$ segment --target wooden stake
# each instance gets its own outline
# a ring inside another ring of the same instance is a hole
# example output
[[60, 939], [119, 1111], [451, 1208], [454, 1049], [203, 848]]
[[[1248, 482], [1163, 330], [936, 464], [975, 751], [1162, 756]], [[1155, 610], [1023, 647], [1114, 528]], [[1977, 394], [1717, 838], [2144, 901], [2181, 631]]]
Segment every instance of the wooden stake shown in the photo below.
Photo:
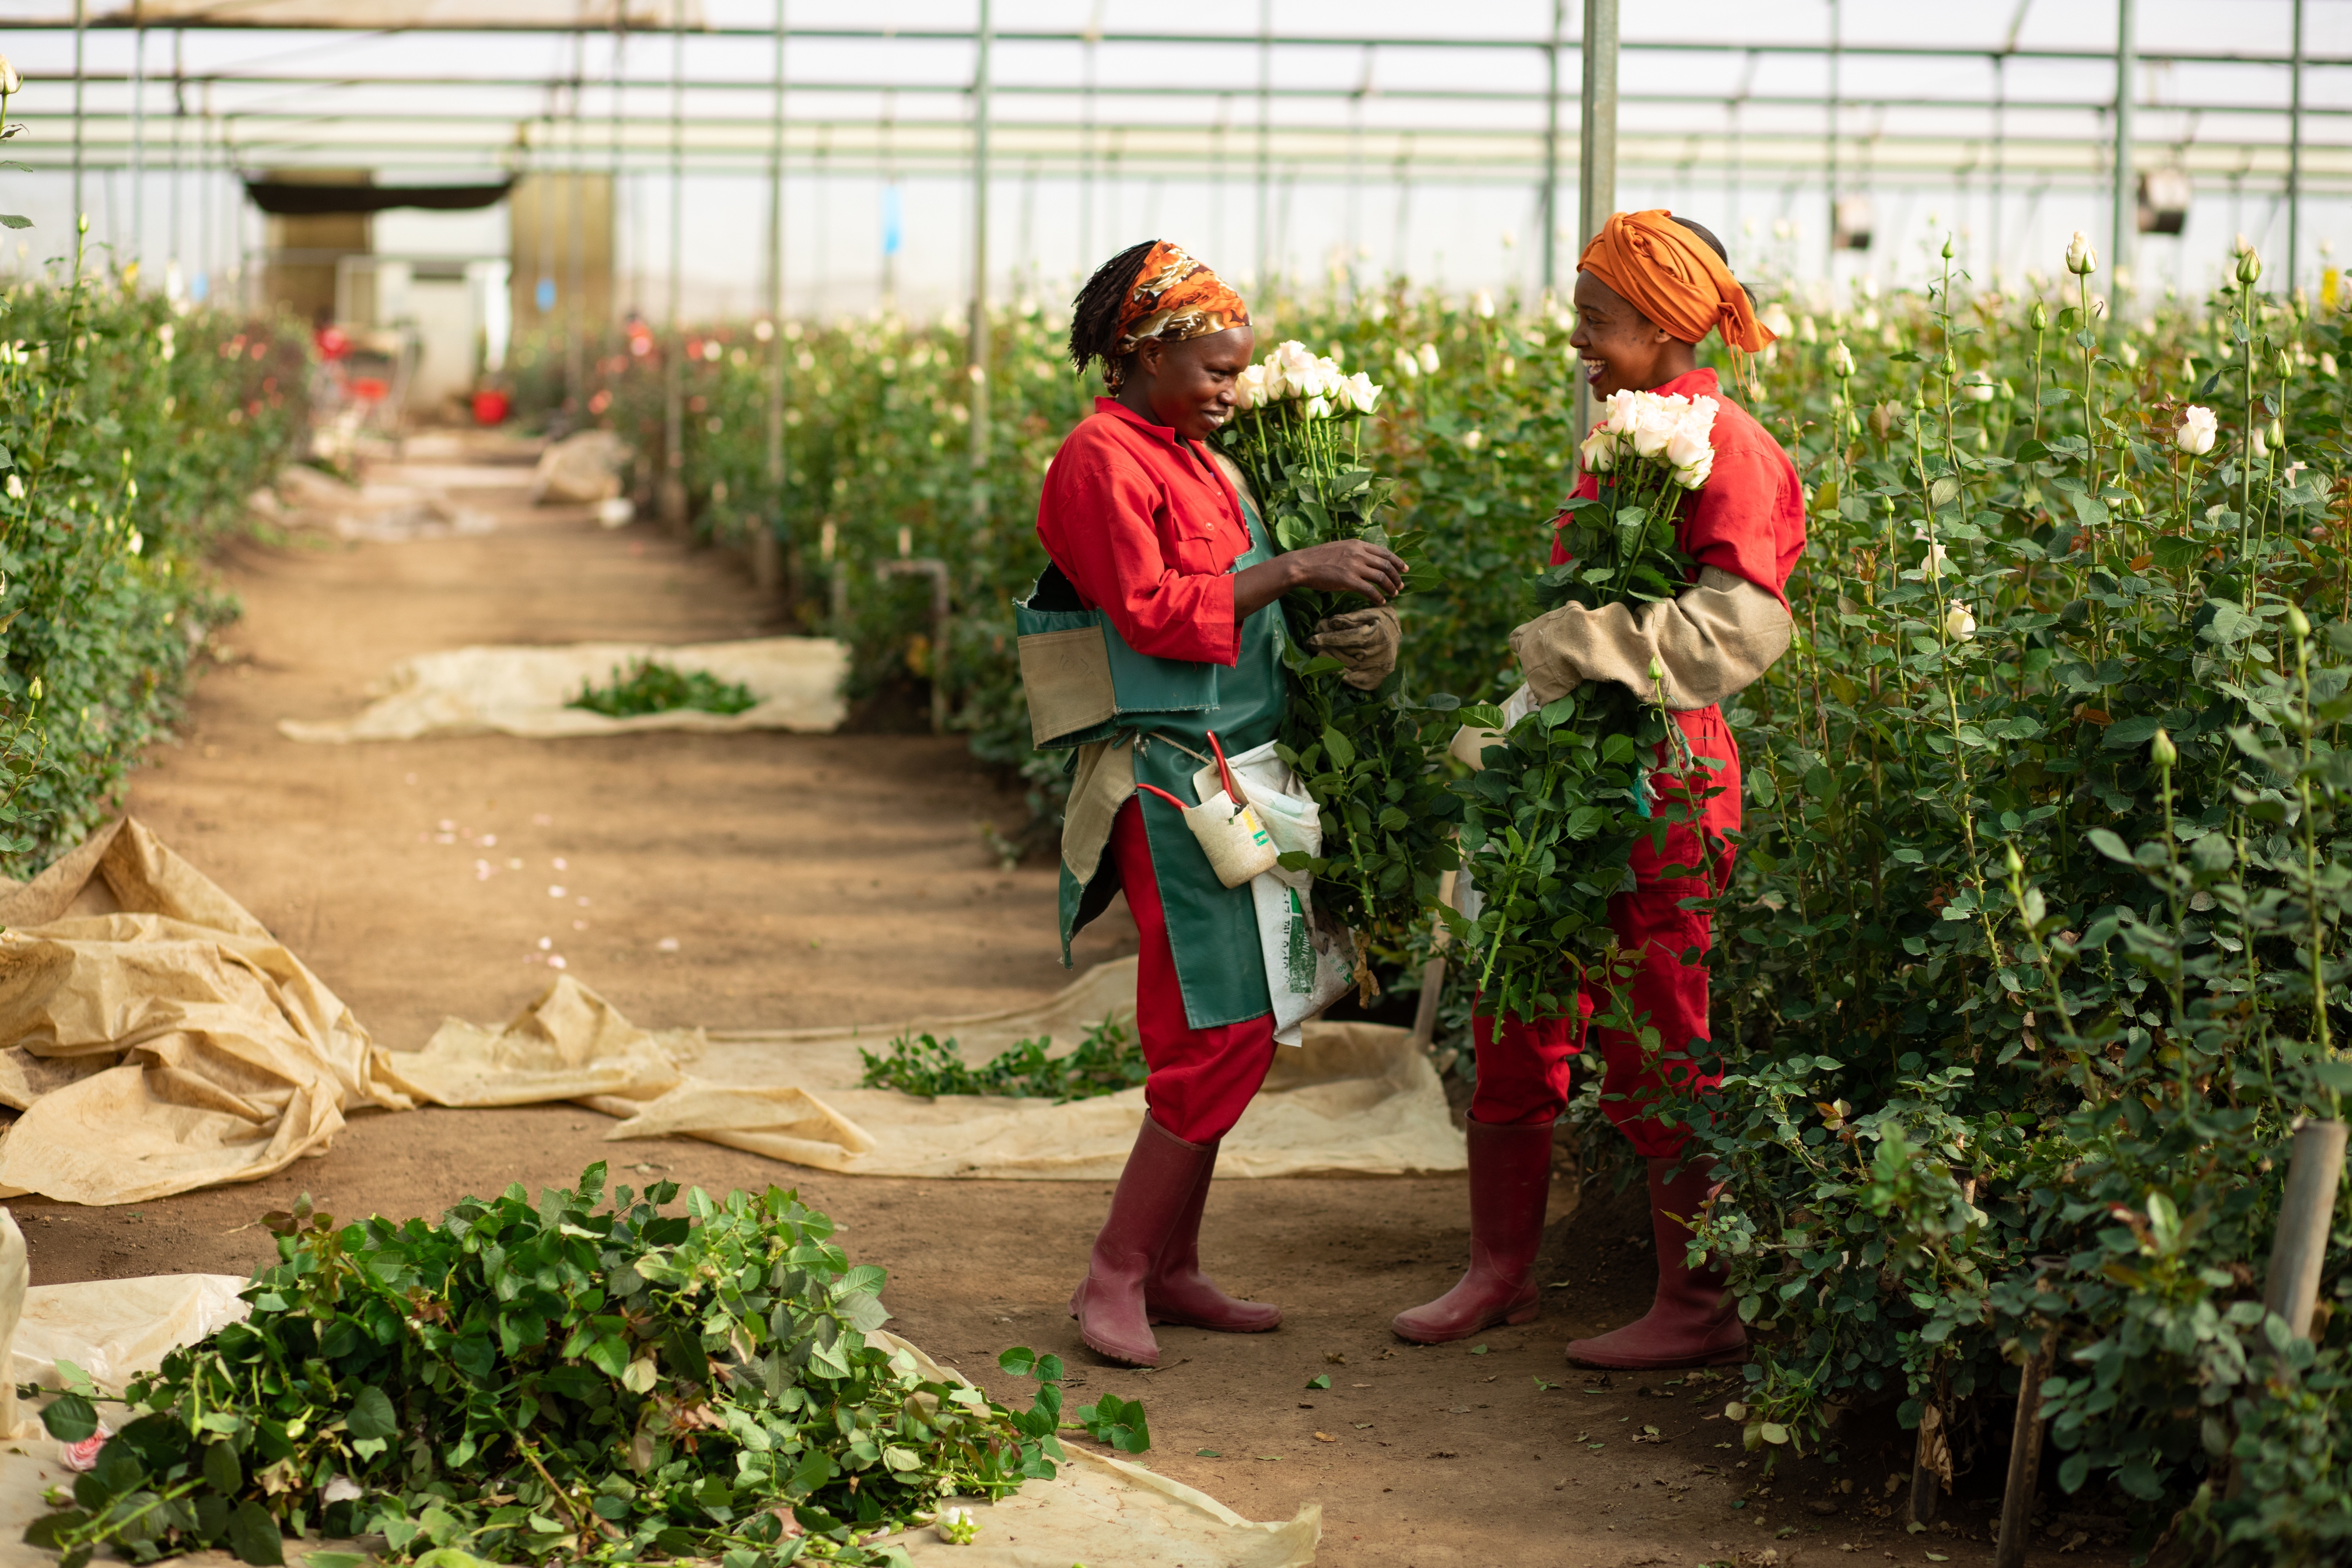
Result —
[[2036, 1498], [2046, 1424], [2040, 1415], [2040, 1390], [2054, 1351], [2054, 1330], [2029, 1354], [2021, 1369], [2012, 1443], [1993, 1568], [2023, 1568], [2033, 1503]]

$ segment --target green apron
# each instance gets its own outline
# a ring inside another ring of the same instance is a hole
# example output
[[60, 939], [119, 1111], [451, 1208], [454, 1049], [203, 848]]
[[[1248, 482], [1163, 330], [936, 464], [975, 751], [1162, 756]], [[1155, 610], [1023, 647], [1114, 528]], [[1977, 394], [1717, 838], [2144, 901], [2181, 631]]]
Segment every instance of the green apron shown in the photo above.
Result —
[[[1134, 652], [1099, 611], [1045, 610], [1016, 604], [1017, 629], [1025, 637], [1098, 626], [1105, 644], [1116, 712], [1069, 735], [1038, 739], [1041, 749], [1069, 749], [1073, 773], [1078, 746], [1104, 742], [1132, 746], [1134, 779], [1197, 804], [1192, 775], [1213, 753], [1206, 736], [1213, 729], [1228, 757], [1275, 740], [1286, 703], [1286, 626], [1278, 599], [1244, 620], [1235, 666], [1160, 658]], [[1142, 816], [1190, 1028], [1208, 1028], [1257, 1018], [1273, 1011], [1251, 887], [1224, 888], [1176, 807], [1139, 789]], [[1060, 921], [1066, 967], [1074, 935], [1105, 909], [1120, 887], [1115, 858], [1105, 853], [1090, 880], [1083, 882], [1065, 864], [1060, 882]], [[1245, 493], [1239, 496], [1251, 544], [1228, 570], [1234, 573], [1272, 558], [1257, 508]]]

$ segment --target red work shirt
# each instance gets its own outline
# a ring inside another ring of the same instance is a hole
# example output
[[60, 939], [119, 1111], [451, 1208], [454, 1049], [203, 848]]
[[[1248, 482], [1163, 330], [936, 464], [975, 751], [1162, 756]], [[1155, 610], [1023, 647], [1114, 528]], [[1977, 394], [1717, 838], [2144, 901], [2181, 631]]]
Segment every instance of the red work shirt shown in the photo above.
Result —
[[[1804, 496], [1795, 468], [1784, 450], [1748, 413], [1722, 395], [1715, 370], [1702, 367], [1652, 389], [1661, 395], [1716, 398], [1719, 405], [1711, 432], [1715, 458], [1708, 479], [1678, 521], [1676, 547], [1702, 566], [1715, 566], [1769, 590], [1786, 605], [1785, 584], [1806, 542]], [[1587, 473], [1572, 494], [1588, 499], [1597, 496], [1597, 477]], [[1570, 559], [1556, 536], [1551, 556], [1553, 565]]]
[[1204, 448], [1107, 397], [1099, 397], [1095, 411], [1068, 436], [1047, 468], [1041, 496], [1036, 531], [1048, 554], [1089, 607], [1100, 609], [1130, 647], [1149, 656], [1234, 666], [1240, 647], [1231, 565], [1252, 543], [1237, 499]]

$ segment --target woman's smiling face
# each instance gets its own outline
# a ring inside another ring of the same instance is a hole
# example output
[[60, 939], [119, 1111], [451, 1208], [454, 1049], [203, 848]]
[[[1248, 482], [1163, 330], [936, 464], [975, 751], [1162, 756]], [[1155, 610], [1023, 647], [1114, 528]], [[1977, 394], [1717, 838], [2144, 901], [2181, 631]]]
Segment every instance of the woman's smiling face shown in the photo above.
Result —
[[1696, 363], [1693, 348], [1655, 324], [1590, 271], [1580, 272], [1573, 295], [1578, 321], [1570, 342], [1577, 349], [1591, 390], [1596, 400], [1624, 390], [1648, 391], [1687, 371]]

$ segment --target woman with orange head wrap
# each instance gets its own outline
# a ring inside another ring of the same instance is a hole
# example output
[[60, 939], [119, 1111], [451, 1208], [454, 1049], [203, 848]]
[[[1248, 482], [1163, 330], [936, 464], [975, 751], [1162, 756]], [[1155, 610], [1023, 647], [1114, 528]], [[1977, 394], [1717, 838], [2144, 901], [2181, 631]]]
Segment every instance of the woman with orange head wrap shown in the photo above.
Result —
[[[1676, 547], [1696, 562], [1689, 587], [1672, 603], [1555, 610], [1517, 628], [1511, 638], [1534, 700], [1548, 703], [1586, 680], [1617, 680], [1673, 710], [1700, 776], [1653, 779], [1665, 796], [1698, 800], [1698, 818], [1633, 847], [1634, 887], [1612, 900], [1612, 927], [1634, 966], [1623, 1002], [1657, 1037], [1650, 1048], [1624, 1030], [1593, 1030], [1603, 1066], [1602, 1109], [1647, 1161], [1659, 1279], [1653, 1308], [1636, 1323], [1568, 1346], [1571, 1360], [1611, 1368], [1674, 1367], [1739, 1359], [1746, 1342], [1717, 1269], [1689, 1267], [1687, 1222], [1713, 1194], [1706, 1166], [1679, 1161], [1689, 1130], [1658, 1113], [1666, 1094], [1707, 1088], [1707, 912], [1684, 905], [1718, 896], [1727, 885], [1740, 808], [1738, 750], [1718, 706], [1759, 676], [1789, 645], [1791, 624], [1782, 589], [1804, 542], [1803, 496], [1792, 462], [1759, 425], [1724, 395], [1715, 372], [1696, 365], [1696, 344], [1720, 331], [1736, 366], [1772, 342], [1711, 233], [1664, 211], [1613, 215], [1582, 256], [1575, 294], [1578, 324], [1571, 337], [1596, 399], [1626, 390], [1716, 399], [1712, 470], [1677, 522]], [[1497, 1321], [1528, 1321], [1538, 1310], [1532, 1271], [1544, 1220], [1554, 1121], [1568, 1103], [1570, 1058], [1582, 1050], [1583, 1020], [1529, 1021], [1475, 1017], [1477, 1079], [1469, 1115], [1472, 1268], [1444, 1298], [1398, 1315], [1396, 1331], [1423, 1343], [1465, 1338]], [[1598, 481], [1586, 474], [1574, 493], [1594, 498]], [[1477, 741], [1455, 752], [1475, 766]]]
[[[1276, 1023], [1251, 886], [1223, 886], [1179, 807], [1215, 795], [1195, 782], [1217, 745], [1234, 757], [1274, 740], [1286, 702], [1281, 596], [1294, 587], [1355, 593], [1380, 607], [1400, 586], [1404, 563], [1386, 547], [1349, 540], [1276, 555], [1239, 471], [1207, 443], [1236, 411], [1237, 377], [1251, 363], [1254, 334], [1243, 299], [1181, 247], [1160, 240], [1133, 247], [1100, 268], [1075, 302], [1070, 351], [1079, 371], [1100, 361], [1110, 393], [1066, 439], [1045, 472], [1036, 529], [1051, 563], [1020, 612], [1022, 668], [1036, 744], [1069, 752], [1071, 784], [1062, 838], [1062, 930], [1066, 964], [1072, 935], [1123, 891], [1139, 934], [1135, 1025], [1148, 1068], [1146, 1116], [1070, 1308], [1088, 1347], [1127, 1365], [1156, 1365], [1155, 1322], [1246, 1333], [1277, 1327], [1279, 1308], [1227, 1296], [1200, 1268], [1197, 1242], [1220, 1141], [1255, 1095], [1275, 1058]], [[1394, 663], [1396, 619], [1379, 607], [1332, 617], [1306, 638], [1375, 686]]]

